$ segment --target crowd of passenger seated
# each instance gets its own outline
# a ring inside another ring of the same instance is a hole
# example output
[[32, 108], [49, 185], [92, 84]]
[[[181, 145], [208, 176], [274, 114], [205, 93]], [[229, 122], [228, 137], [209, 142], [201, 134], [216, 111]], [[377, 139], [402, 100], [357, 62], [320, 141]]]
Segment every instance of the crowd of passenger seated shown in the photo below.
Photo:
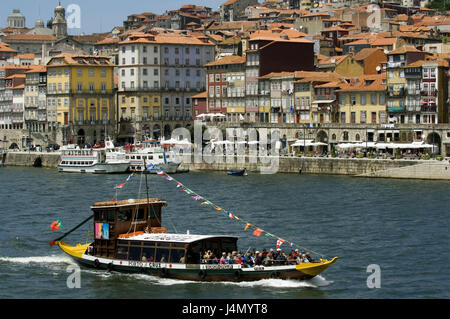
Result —
[[303, 251], [293, 250], [287, 254], [279, 248], [274, 251], [274, 249], [258, 251], [254, 249], [245, 253], [239, 251], [227, 252], [229, 253], [223, 252], [219, 255], [210, 250], [204, 252], [201, 257], [201, 264], [241, 264], [246, 267], [263, 266], [295, 265], [305, 263], [314, 262], [314, 260], [309, 253]]

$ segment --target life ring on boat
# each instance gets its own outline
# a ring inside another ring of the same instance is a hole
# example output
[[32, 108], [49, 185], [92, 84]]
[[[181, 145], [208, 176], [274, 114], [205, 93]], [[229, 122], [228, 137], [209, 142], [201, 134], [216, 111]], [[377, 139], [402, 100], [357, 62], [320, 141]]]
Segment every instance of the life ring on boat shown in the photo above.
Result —
[[236, 270], [234, 273], [234, 277], [236, 281], [237, 280], [240, 279], [241, 273], [241, 271], [240, 270]]
[[202, 270], [200, 270], [198, 274], [199, 279], [204, 280], [206, 276], [206, 271]]
[[100, 267], [100, 263], [98, 259], [96, 259], [95, 258], [94, 263], [95, 268], [99, 268]]
[[166, 277], [168, 275], [168, 271], [167, 268], [161, 268], [160, 273], [161, 273], [161, 277]]
[[107, 265], [107, 270], [111, 272], [113, 270], [113, 266], [114, 267], [112, 262]]
[[273, 271], [270, 275], [271, 280], [272, 279], [276, 279], [280, 277], [280, 273], [276, 271], [274, 273]]

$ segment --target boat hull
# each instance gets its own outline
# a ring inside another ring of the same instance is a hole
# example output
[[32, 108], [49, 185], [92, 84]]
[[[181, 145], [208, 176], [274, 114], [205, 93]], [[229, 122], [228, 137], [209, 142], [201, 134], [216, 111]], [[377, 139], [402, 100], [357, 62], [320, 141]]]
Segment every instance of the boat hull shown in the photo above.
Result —
[[58, 165], [58, 172], [75, 173], [79, 173], [102, 174], [106, 174], [123, 173], [127, 171], [129, 164], [127, 163], [112, 163], [108, 164], [97, 164], [90, 166], [68, 166]]
[[337, 257], [329, 261], [325, 260], [315, 263], [310, 263], [298, 265], [264, 266], [246, 267], [242, 265], [185, 264], [148, 262], [121, 260], [98, 257], [84, 254], [83, 249], [86, 250], [89, 245], [73, 247], [63, 243], [58, 245], [77, 262], [81, 265], [101, 270], [144, 274], [165, 278], [193, 281], [216, 282], [225, 282], [230, 281], [234, 282], [255, 281], [265, 279], [303, 280], [310, 279], [321, 273], [337, 260]]

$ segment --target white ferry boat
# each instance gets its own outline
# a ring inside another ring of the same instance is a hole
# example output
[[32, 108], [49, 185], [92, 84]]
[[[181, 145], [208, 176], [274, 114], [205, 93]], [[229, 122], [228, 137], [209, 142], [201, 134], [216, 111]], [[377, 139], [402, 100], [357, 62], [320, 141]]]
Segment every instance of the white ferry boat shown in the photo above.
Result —
[[134, 150], [127, 153], [125, 157], [125, 160], [129, 161], [129, 170], [139, 172], [146, 171], [145, 166], [150, 164], [154, 165], [152, 169], [147, 171], [154, 174], [161, 170], [170, 174], [176, 173], [181, 163], [176, 162], [176, 157], [174, 151], [165, 151], [158, 141], [143, 141], [140, 145], [136, 146]]
[[61, 159], [58, 168], [58, 172], [85, 173], [103, 174], [118, 173], [123, 173], [127, 171], [130, 163], [125, 158], [125, 153], [113, 147], [82, 149], [77, 145], [68, 145], [61, 148]]

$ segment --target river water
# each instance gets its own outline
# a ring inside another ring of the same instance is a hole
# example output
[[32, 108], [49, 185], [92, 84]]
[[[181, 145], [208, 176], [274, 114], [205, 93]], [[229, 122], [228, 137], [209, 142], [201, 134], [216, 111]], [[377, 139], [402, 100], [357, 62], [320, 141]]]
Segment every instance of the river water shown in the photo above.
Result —
[[[132, 298], [255, 299], [306, 298], [450, 298], [449, 243], [450, 216], [449, 201], [449, 181], [435, 181], [355, 178], [338, 176], [282, 174], [272, 175], [251, 174], [246, 177], [231, 177], [222, 172], [190, 173], [173, 176], [183, 184], [219, 206], [263, 229], [307, 249], [330, 257], [339, 256], [339, 261], [319, 276], [309, 281], [286, 281], [275, 279], [246, 283], [200, 283], [157, 278], [141, 274], [129, 275], [82, 268], [80, 289], [71, 289], [67, 287], [68, 267], [76, 264], [56, 247], [49, 247], [49, 242], [76, 225], [90, 215], [90, 205], [95, 202], [109, 200], [116, 196], [114, 186], [125, 182], [127, 175], [94, 175], [60, 174], [55, 169], [0, 167], [0, 283], [0, 298]], [[163, 212], [163, 222], [171, 232], [198, 234], [224, 234], [238, 236], [240, 249], [245, 251], [249, 248], [275, 248], [276, 238], [256, 237], [249, 231], [244, 231], [243, 224], [210, 207], [205, 207], [177, 188], [175, 183], [156, 176], [149, 176], [150, 195], [166, 199], [169, 205]], [[119, 199], [144, 197], [145, 181], [141, 176], [135, 176], [117, 195]], [[89, 241], [88, 232], [93, 226], [89, 222], [64, 240], [72, 244]], [[368, 277], [374, 275], [368, 265], [378, 265], [380, 288], [368, 288]], [[62, 221], [63, 228], [54, 234], [49, 225], [58, 218]]]

